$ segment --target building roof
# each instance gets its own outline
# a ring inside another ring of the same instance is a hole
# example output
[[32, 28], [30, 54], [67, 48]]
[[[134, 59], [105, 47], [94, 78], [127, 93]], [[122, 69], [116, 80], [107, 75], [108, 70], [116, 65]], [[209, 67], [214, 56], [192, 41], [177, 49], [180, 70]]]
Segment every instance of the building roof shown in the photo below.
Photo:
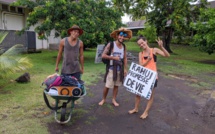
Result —
[[[145, 28], [144, 23], [145, 25], [146, 20], [139, 20], [137, 21], [128, 22], [127, 25], [127, 29], [141, 29]], [[215, 1], [210, 1], [208, 5], [208, 7], [213, 8], [215, 8]], [[167, 26], [169, 26], [170, 25], [172, 21], [170, 20], [168, 21], [167, 22]]]
[[213, 8], [215, 8], [215, 1], [210, 1], [208, 7]]
[[10, 4], [16, 1], [17, 0], [0, 0], [0, 3], [6, 4]]
[[146, 20], [139, 20], [137, 21], [128, 22], [127, 25], [127, 29], [141, 29], [145, 28], [144, 23], [145, 25]]

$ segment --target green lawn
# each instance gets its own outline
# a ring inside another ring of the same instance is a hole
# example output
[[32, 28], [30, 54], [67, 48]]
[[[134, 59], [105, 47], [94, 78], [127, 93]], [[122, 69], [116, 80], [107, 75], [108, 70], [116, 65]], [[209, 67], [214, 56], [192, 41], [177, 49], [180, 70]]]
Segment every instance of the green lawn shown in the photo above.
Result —
[[[160, 56], [158, 56], [158, 71], [167, 74], [174, 74], [174, 75], [187, 77], [191, 79], [195, 79], [198, 80], [200, 86], [205, 89], [210, 89], [214, 86], [215, 78], [215, 54], [209, 55], [206, 53], [201, 52], [195, 47], [176, 45], [172, 45], [171, 48], [173, 52], [169, 58], [165, 58]], [[127, 46], [128, 49], [135, 52], [139, 52], [140, 51], [137, 45], [133, 42], [130, 45], [130, 42]], [[154, 47], [157, 47], [156, 44], [153, 44]]]
[[[31, 78], [31, 82], [24, 84], [20, 84], [13, 81], [19, 76], [25, 72], [19, 72], [8, 78], [9, 79], [0, 80], [0, 108], [1, 106], [0, 115], [0, 133], [14, 133], [19, 134], [40, 133], [44, 134], [48, 132], [46, 124], [54, 121], [53, 114], [49, 114], [51, 110], [47, 108], [44, 102], [42, 94], [43, 92], [43, 88], [41, 88], [41, 84], [45, 78], [49, 75], [54, 73], [57, 51], [44, 50], [40, 53], [26, 54], [25, 56], [29, 57], [33, 64], [32, 68], [26, 71], [30, 73]], [[198, 79], [202, 87], [206, 87], [209, 88], [213, 86], [215, 79], [215, 55], [209, 55], [205, 53], [199, 52], [197, 48], [192, 48], [188, 46], [180, 46], [174, 45], [171, 49], [175, 52], [168, 58], [158, 57], [158, 65], [159, 71], [165, 74], [187, 75], [193, 78]], [[95, 83], [105, 71], [105, 66], [103, 63], [97, 64], [94, 63], [96, 49], [91, 49], [84, 52], [85, 61], [84, 68], [84, 74], [81, 78], [85, 81], [85, 85], [97, 84]], [[133, 42], [126, 42], [127, 50], [134, 52], [139, 52], [138, 46]], [[212, 64], [205, 63], [210, 61]], [[86, 112], [86, 111], [78, 109], [81, 111]]]

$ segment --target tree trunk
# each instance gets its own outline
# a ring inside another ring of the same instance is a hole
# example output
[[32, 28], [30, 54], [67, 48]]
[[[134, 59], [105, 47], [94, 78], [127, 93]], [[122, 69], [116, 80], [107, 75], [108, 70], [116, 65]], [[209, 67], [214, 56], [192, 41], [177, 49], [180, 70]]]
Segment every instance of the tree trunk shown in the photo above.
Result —
[[174, 53], [173, 52], [170, 47], [170, 45], [173, 33], [173, 29], [170, 27], [169, 27], [165, 28], [165, 29], [162, 36], [163, 36], [163, 41], [165, 49], [170, 53]]

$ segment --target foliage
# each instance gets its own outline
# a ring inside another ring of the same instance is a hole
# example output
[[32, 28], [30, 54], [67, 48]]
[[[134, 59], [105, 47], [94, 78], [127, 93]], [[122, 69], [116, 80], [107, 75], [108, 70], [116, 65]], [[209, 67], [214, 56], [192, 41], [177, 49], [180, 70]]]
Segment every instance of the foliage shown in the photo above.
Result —
[[[7, 77], [11, 74], [13, 74], [17, 72], [18, 71], [23, 71], [31, 67], [32, 65], [27, 57], [23, 57], [20, 55], [24, 50], [24, 49], [23, 45], [19, 44], [17, 44], [15, 45], [2, 54], [0, 56], [0, 80], [1, 78], [5, 78]], [[4, 31], [0, 32], [0, 44], [4, 40], [8, 33], [7, 31]]]
[[[108, 40], [111, 40], [110, 34], [113, 30], [122, 26], [121, 17], [123, 14], [117, 8], [113, 8], [107, 5], [109, 4], [103, 0], [95, 1], [97, 0], [81, 0], [77, 1], [69, 0], [56, 0], [54, 1], [50, 0], [46, 0], [45, 3], [33, 3], [35, 4], [32, 12], [30, 12], [27, 21], [27, 26], [21, 31], [28, 30], [32, 26], [37, 24], [41, 24], [36, 26], [35, 30], [39, 35], [39, 39], [47, 39], [53, 29], [55, 32], [55, 37], [63, 37], [67, 36], [67, 29], [71, 27], [74, 24], [78, 25], [84, 30], [84, 34], [80, 37], [83, 41], [86, 47], [93, 47], [99, 43], [103, 43]], [[29, 0], [19, 0], [14, 4], [21, 6], [32, 7], [32, 3], [31, 6]]]
[[172, 52], [171, 48], [170, 50], [170, 46], [171, 40], [173, 35], [178, 36], [188, 36], [190, 33], [190, 28], [189, 26], [190, 22], [197, 19], [199, 9], [198, 7], [204, 8], [207, 6], [205, 6], [207, 1], [205, 0], [201, 0], [199, 5], [191, 5], [190, 2], [194, 2], [198, 0], [145, 0], [130, 0], [130, 7], [131, 11], [129, 12], [131, 16], [136, 19], [136, 18], [140, 18], [143, 16], [145, 16], [147, 20], [150, 24], [155, 26], [157, 29], [157, 33], [158, 35], [162, 35], [165, 48], [170, 52]]
[[145, 23], [145, 27], [144, 30], [139, 30], [137, 34], [138, 35], [142, 35], [146, 37], [149, 43], [150, 42], [155, 42], [155, 41], [157, 37], [156, 30], [155, 26], [151, 25], [150, 25], [147, 23]]
[[4, 40], [8, 33], [7, 31], [1, 31], [0, 34], [0, 44], [1, 44], [3, 40]]
[[119, 10], [126, 13], [130, 13], [130, 8], [133, 2], [133, 0], [111, 0], [114, 7], [118, 8]]
[[188, 45], [192, 44], [193, 38], [194, 37], [188, 36], [184, 37], [174, 36], [173, 37], [171, 41], [171, 44], [177, 44], [184, 45]]
[[215, 47], [215, 30], [214, 32], [215, 26], [215, 9], [213, 8], [211, 8], [206, 10], [204, 9], [201, 10], [200, 20], [195, 23], [193, 23], [191, 24], [194, 30], [196, 30], [196, 35], [195, 33], [193, 45], [198, 47], [200, 50], [209, 54], [210, 54], [214, 53]]
[[15, 45], [9, 49], [0, 56], [0, 78], [4, 78], [8, 76], [17, 72], [18, 71], [24, 71], [32, 66], [32, 65], [27, 57], [23, 57], [20, 55], [19, 55], [23, 50], [24, 49], [23, 45], [19, 44]]
[[[46, 77], [52, 73], [54, 73], [57, 51], [53, 51], [43, 50], [41, 54], [34, 53], [27, 56], [35, 64], [29, 71], [30, 74], [33, 74], [31, 78], [31, 82], [24, 84], [20, 84], [12, 81], [6, 82], [1, 86], [0, 103], [1, 110], [0, 111], [0, 118], [1, 116], [0, 124], [8, 124], [6, 125], [0, 125], [0, 129], [3, 133], [7, 133], [11, 134], [15, 133], [20, 134], [30, 134], [28, 133], [43, 134], [50, 133], [49, 129], [48, 129], [46, 124], [55, 123], [53, 115], [54, 114], [45, 104], [42, 94], [43, 90], [40, 86], [42, 82]], [[189, 75], [192, 77], [200, 79], [200, 83], [204, 82], [210, 84], [211, 86], [205, 86], [204, 89], [208, 89], [214, 86], [215, 77], [213, 75], [215, 71], [214, 64], [207, 64], [200, 61], [214, 61], [215, 55], [209, 56], [205, 53], [199, 52], [196, 48], [192, 48], [189, 46], [178, 46], [172, 45], [173, 48], [178, 55], [172, 55], [168, 58], [158, 57], [158, 61], [159, 71], [165, 74], [174, 72], [174, 74]], [[87, 87], [97, 83], [99, 79], [102, 79], [101, 76], [105, 71], [105, 65], [101, 63], [102, 64], [94, 64], [96, 49], [88, 50], [84, 52], [85, 62], [85, 71], [82, 77]], [[126, 48], [130, 51], [134, 51], [139, 52], [140, 50], [137, 44], [135, 43], [126, 42]], [[89, 88], [88, 90], [86, 98], [89, 98], [89, 94], [92, 94], [89, 90], [94, 90]], [[65, 127], [69, 127], [75, 124], [71, 122]], [[12, 80], [15, 76], [19, 75], [17, 73], [10, 77]], [[76, 110], [80, 106], [76, 107], [74, 112], [81, 112]], [[51, 102], [55, 100], [49, 98]], [[1, 79], [0, 83], [3, 81]]]
[[[158, 67], [158, 72], [166, 74], [172, 74], [181, 76], [185, 76], [190, 79], [195, 78], [193, 79], [197, 79], [200, 82], [206, 83], [210, 86], [204, 87], [202, 88], [207, 89], [213, 89], [214, 85], [215, 77], [214, 78], [215, 70], [215, 64], [214, 58], [215, 60], [215, 55], [208, 56], [208, 54], [203, 52], [199, 52], [198, 48], [188, 45], [174, 45], [173, 43], [172, 48], [175, 50], [173, 54], [168, 58], [163, 57], [158, 55], [157, 65], [159, 68]], [[130, 51], [135, 52], [139, 52], [141, 51], [139, 47], [136, 42], [129, 42], [127, 46], [125, 47]], [[150, 46], [157, 47], [158, 47], [157, 43], [155, 44], [150, 44]]]
[[36, 2], [35, 2], [31, 0], [17, 0], [17, 1], [11, 4], [12, 5], [14, 6], [18, 6], [22, 5], [31, 10], [32, 11], [36, 6], [40, 5], [41, 6], [45, 4], [47, 2], [44, 0], [36, 0]]

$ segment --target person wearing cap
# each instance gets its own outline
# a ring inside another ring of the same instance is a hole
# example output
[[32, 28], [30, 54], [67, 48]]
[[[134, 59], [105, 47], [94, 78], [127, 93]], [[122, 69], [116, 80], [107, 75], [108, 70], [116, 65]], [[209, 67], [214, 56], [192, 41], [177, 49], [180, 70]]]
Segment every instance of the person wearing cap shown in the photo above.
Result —
[[[115, 40], [112, 44], [113, 47], [111, 47], [111, 43], [108, 43], [104, 50], [102, 54], [102, 58], [108, 59], [111, 61], [106, 70], [105, 81], [105, 86], [103, 92], [103, 98], [99, 103], [99, 105], [103, 105], [106, 101], [106, 99], [108, 92], [110, 88], [113, 88], [113, 95], [112, 102], [114, 106], [119, 106], [119, 103], [117, 103], [116, 99], [118, 92], [118, 87], [122, 85], [124, 77], [127, 73], [127, 62], [126, 49], [124, 43], [123, 45], [124, 40], [130, 39], [132, 36], [132, 31], [125, 28], [119, 28], [118, 30], [114, 30], [110, 35], [111, 37], [115, 39]], [[108, 53], [111, 48], [112, 48], [111, 53], [111, 55], [108, 55]]]
[[73, 25], [72, 27], [67, 30], [68, 37], [63, 38], [60, 42], [59, 47], [59, 49], [56, 62], [56, 66], [55, 70], [57, 71], [59, 70], [58, 66], [61, 59], [63, 53], [63, 60], [61, 72], [61, 75], [70, 75], [75, 77], [80, 80], [80, 75], [83, 74], [84, 70], [84, 64], [83, 47], [83, 42], [77, 38], [83, 34], [83, 30], [78, 26], [77, 25]]

